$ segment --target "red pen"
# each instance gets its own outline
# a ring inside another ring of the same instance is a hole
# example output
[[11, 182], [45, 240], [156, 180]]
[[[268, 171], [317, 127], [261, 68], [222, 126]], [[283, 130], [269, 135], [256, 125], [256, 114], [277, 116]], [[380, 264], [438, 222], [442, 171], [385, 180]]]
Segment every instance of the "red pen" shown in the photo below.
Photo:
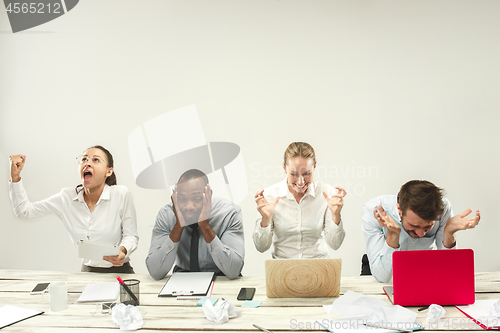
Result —
[[138, 300], [137, 298], [132, 292], [129, 288], [124, 282], [121, 278], [121, 277], [118, 276], [116, 277], [119, 282], [123, 287], [127, 293], [131, 296], [135, 303], [136, 304], [138, 305]]

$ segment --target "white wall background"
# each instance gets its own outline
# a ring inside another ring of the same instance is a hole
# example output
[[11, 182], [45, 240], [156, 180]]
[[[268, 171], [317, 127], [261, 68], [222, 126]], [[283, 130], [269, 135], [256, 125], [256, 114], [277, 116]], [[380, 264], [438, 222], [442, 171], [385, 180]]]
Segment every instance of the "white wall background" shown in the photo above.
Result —
[[333, 185], [346, 185], [348, 193], [343, 214], [347, 236], [340, 250], [331, 254], [343, 259], [343, 275], [359, 275], [361, 257], [365, 250], [360, 218], [361, 205], [378, 194], [395, 194], [403, 183], [411, 179], [427, 179], [444, 188], [457, 214], [469, 207], [483, 212], [479, 228], [458, 234], [458, 247], [475, 249], [477, 271], [499, 271], [498, 250], [498, 202], [499, 174], [500, 42], [500, 1], [421, 0], [343, 1], [242, 1], [84, 0], [65, 16], [27, 31], [12, 34], [5, 10], [0, 9], [0, 157], [0, 179], [5, 180], [0, 189], [0, 268], [80, 270], [80, 262], [64, 228], [55, 216], [26, 221], [14, 217], [8, 196], [9, 155], [22, 153], [28, 156], [22, 176], [31, 201], [40, 200], [78, 183], [76, 156], [91, 145], [102, 144], [114, 154], [118, 182], [131, 188], [137, 208], [140, 242], [131, 260], [137, 273], [146, 273], [145, 261], [156, 214], [169, 199], [167, 191], [139, 189], [132, 176], [127, 144], [130, 131], [153, 117], [189, 104], [196, 104], [207, 141], [236, 142], [242, 149], [250, 191], [242, 204], [246, 241], [245, 275], [264, 275], [263, 261], [272, 256], [256, 252], [251, 237], [256, 215], [253, 193], [282, 179], [281, 160], [284, 149], [291, 141], [307, 141], [315, 147], [320, 170], [328, 170], [315, 176]]

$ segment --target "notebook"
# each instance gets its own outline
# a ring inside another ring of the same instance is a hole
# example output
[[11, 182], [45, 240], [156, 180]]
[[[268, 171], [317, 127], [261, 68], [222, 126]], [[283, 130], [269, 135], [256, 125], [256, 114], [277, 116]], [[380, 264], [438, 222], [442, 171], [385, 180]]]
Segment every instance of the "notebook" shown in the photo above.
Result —
[[265, 261], [266, 285], [266, 293], [268, 298], [313, 297], [335, 297], [339, 296], [340, 290], [341, 268], [341, 259], [274, 259]]
[[393, 287], [384, 287], [384, 291], [395, 305], [408, 306], [425, 306], [433, 304], [444, 305], [460, 305], [473, 304], [475, 300], [474, 271], [474, 252], [470, 249], [453, 249], [445, 250], [398, 251], [393, 253]]
[[215, 272], [177, 272], [173, 273], [160, 292], [158, 296], [160, 297], [167, 296], [203, 296], [208, 294], [215, 276]]

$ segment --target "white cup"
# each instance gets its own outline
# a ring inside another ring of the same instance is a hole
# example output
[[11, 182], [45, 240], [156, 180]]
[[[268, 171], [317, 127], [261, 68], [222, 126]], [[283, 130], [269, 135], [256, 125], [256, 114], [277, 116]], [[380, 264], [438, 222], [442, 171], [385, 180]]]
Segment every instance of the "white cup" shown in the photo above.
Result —
[[[50, 311], [59, 311], [63, 310], [67, 308], [68, 300], [67, 287], [67, 283], [62, 281], [56, 282], [51, 282], [48, 289], [49, 298], [48, 302], [49, 302]], [[44, 296], [47, 290], [42, 293], [42, 297], [47, 301]]]

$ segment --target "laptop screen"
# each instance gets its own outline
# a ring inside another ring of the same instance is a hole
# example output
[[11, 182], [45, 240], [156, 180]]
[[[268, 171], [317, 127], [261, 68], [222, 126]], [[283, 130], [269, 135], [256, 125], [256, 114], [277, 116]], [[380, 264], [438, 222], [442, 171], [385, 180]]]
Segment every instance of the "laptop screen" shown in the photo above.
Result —
[[474, 252], [470, 249], [452, 249], [450, 250], [398, 251], [393, 253], [393, 282], [394, 304], [405, 306], [424, 306], [432, 304], [445, 305], [456, 305], [473, 304], [475, 300], [474, 275]]

